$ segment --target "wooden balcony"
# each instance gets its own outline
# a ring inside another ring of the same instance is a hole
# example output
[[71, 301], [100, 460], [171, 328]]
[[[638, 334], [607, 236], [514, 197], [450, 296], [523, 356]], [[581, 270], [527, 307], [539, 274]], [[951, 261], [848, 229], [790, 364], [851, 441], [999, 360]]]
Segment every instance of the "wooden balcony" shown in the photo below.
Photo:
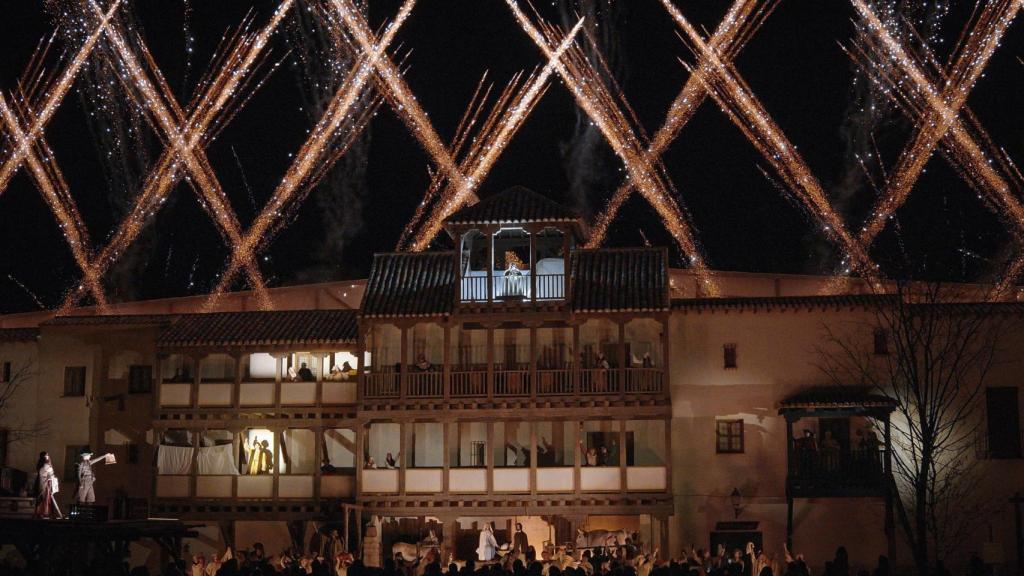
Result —
[[566, 279], [564, 274], [539, 274], [532, 277], [529, 273], [519, 276], [506, 276], [502, 274], [494, 275], [490, 279], [485, 275], [463, 277], [460, 281], [460, 302], [464, 304], [501, 303], [529, 303], [565, 300]]
[[799, 498], [828, 497], [880, 497], [885, 495], [890, 483], [884, 472], [886, 454], [884, 449], [864, 450], [853, 449], [834, 453], [816, 451], [812, 452], [794, 451], [789, 462], [787, 478], [787, 492], [790, 497]]
[[[334, 380], [293, 382], [289, 381], [276, 382], [272, 379], [254, 380], [244, 380], [240, 382], [223, 381], [181, 382], [162, 382], [157, 387], [159, 408], [169, 410], [190, 408], [205, 409], [265, 408], [279, 405], [283, 407], [307, 407], [353, 405], [357, 402], [357, 380], [353, 378], [346, 381]], [[379, 385], [381, 395], [387, 391], [387, 382], [377, 381], [366, 385]], [[395, 396], [399, 392], [395, 383]]]
[[353, 473], [327, 474], [281, 474], [276, 478], [272, 475], [156, 475], [154, 498], [161, 499], [246, 500], [284, 499], [289, 500], [314, 500], [317, 494], [323, 499], [349, 499], [354, 497], [356, 492], [356, 477]]
[[488, 371], [455, 369], [447, 373], [440, 370], [425, 372], [410, 371], [403, 375], [397, 372], [369, 373], [364, 375], [363, 399], [372, 400], [404, 399], [481, 398], [586, 397], [656, 396], [666, 394], [663, 369], [657, 368], [637, 368], [623, 369], [590, 368], [578, 370], [566, 369], [518, 369]]
[[[572, 493], [576, 490], [575, 471], [574, 467], [539, 468], [517, 467], [471, 468], [452, 468], [448, 470], [449, 493], [463, 495], [488, 494], [488, 476], [490, 476], [490, 492], [494, 494], [528, 494], [535, 488], [538, 493]], [[619, 466], [603, 467], [580, 467], [580, 491], [585, 493], [664, 492], [669, 488], [667, 470], [665, 466], [628, 466], [624, 477]], [[367, 469], [362, 471], [360, 494], [387, 495], [398, 495], [403, 487], [407, 494], [437, 494], [443, 491], [444, 470], [440, 468], [409, 468], [404, 470], [392, 469]], [[405, 474], [404, 483], [399, 481], [401, 474]]]

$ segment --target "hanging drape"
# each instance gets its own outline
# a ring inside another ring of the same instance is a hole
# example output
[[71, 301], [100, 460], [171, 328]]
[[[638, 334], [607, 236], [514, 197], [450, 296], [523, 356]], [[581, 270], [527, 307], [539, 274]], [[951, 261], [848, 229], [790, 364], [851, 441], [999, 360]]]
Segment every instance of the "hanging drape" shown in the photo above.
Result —
[[193, 447], [184, 447], [164, 445], [159, 445], [157, 455], [157, 462], [158, 474], [165, 475], [188, 475], [191, 470]]

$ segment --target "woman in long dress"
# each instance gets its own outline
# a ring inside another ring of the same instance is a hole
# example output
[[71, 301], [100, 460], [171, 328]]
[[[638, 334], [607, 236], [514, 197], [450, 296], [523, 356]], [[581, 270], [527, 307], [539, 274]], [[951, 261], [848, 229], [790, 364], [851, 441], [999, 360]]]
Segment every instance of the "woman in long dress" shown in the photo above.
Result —
[[485, 562], [490, 561], [494, 559], [497, 547], [497, 544], [490, 522], [484, 524], [483, 530], [480, 533], [479, 545], [476, 551], [480, 561]]
[[38, 477], [38, 486], [35, 513], [37, 517], [46, 518], [50, 517], [55, 503], [55, 499], [54, 495], [59, 491], [58, 482], [48, 453], [44, 451], [40, 453], [39, 459], [37, 463]]

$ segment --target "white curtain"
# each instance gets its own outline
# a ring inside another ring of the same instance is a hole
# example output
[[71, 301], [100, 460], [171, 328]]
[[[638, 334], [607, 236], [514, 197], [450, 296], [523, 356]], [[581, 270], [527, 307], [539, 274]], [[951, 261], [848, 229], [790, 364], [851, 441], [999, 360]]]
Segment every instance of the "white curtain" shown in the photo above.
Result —
[[202, 447], [198, 449], [197, 458], [197, 469], [199, 475], [238, 475], [239, 473], [234, 460], [234, 448], [232, 444], [224, 444], [210, 447]]
[[193, 447], [182, 447], [176, 446], [160, 445], [158, 449], [157, 460], [158, 474], [165, 475], [186, 475], [190, 473], [193, 450]]

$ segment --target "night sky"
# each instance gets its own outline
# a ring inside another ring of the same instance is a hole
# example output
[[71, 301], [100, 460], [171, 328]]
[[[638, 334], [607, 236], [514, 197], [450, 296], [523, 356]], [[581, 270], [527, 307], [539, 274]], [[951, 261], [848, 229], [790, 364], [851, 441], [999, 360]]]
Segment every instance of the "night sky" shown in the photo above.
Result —
[[[854, 67], [838, 45], [852, 40], [854, 11], [841, 0], [784, 0], [736, 60], [740, 71], [814, 171], [851, 228], [859, 228], [874, 195], [852, 160], [851, 134], [856, 133]], [[802, 211], [761, 174], [758, 153], [709, 98], [663, 159], [689, 213], [709, 263], [716, 269], [795, 273], [826, 273], [835, 269], [837, 254]], [[366, 277], [373, 252], [391, 251], [429, 182], [429, 158], [385, 104], [368, 130], [365, 166], [340, 165], [360, 201], [338, 211], [335, 174], [314, 191], [287, 228], [260, 259], [269, 285]], [[443, 138], [450, 138], [483, 72], [500, 88], [516, 72], [543, 64], [540, 51], [519, 27], [503, 0], [420, 0], [394, 46], [406, 56], [407, 80]], [[940, 155], [935, 155], [894, 225], [885, 231], [871, 252], [889, 275], [965, 280], [992, 279], [1012, 254], [1006, 226], [987, 210]], [[274, 36], [271, 60], [285, 59], [208, 150], [209, 158], [245, 227], [266, 201], [314, 122], [303, 108], [302, 77], [287, 33]], [[577, 140], [577, 108], [563, 86], [555, 81], [481, 188], [481, 197], [520, 183], [593, 217], [619, 183], [621, 164], [606, 145], [595, 146], [586, 175], [567, 168], [566, 153]], [[188, 185], [180, 183], [163, 209], [107, 280], [112, 301], [205, 293], [226, 264], [227, 249]], [[0, 313], [56, 306], [81, 276], [49, 211], [23, 168], [0, 197]], [[620, 0], [601, 16], [614, 25], [614, 70], [644, 129], [653, 134], [688, 74], [679, 61], [693, 59], [658, 0]], [[250, 9], [261, 26], [277, 4], [273, 1], [135, 0], [130, 10], [158, 65], [183, 104], [189, 100], [223, 32], [239, 23]], [[87, 121], [79, 83], [64, 101], [46, 132], [97, 248], [111, 231], [139, 183], [113, 190], [96, 132], [104, 125]], [[1019, 96], [1024, 85], [1024, 30], [1015, 22], [968, 102], [996, 142], [1018, 163], [1024, 156], [1024, 115]], [[42, 2], [11, 1], [4, 4], [0, 88], [11, 91], [40, 39], [52, 33], [56, 21]], [[669, 245], [674, 266], [684, 261], [653, 212], [637, 194], [626, 206], [610, 232], [609, 245]], [[888, 169], [912, 130], [895, 110], [874, 129], [875, 141]], [[676, 2], [692, 22], [713, 30], [729, 3], [717, 0]], [[974, 3], [955, 3], [944, 20], [938, 52], [943, 58], [967, 20]], [[370, 26], [377, 27], [398, 9], [399, 0], [370, 0]], [[154, 163], [162, 146], [148, 126], [137, 153]], [[560, 22], [558, 0], [537, 6], [547, 19]]]

